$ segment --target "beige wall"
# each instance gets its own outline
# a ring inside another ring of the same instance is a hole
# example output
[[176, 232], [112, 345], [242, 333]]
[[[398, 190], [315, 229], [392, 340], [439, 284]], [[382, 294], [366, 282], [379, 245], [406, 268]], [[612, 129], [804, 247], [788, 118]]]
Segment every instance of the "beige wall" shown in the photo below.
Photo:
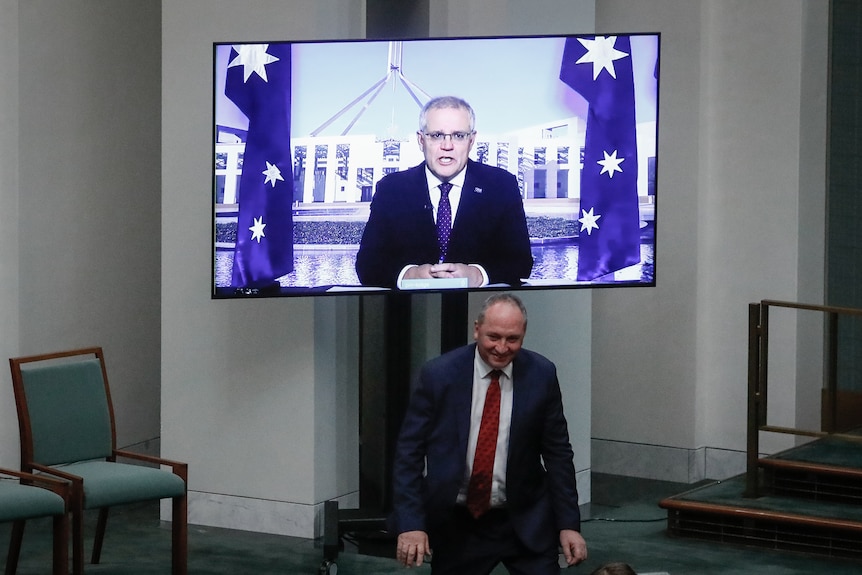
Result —
[[[695, 450], [706, 448], [735, 451], [737, 463], [745, 445], [747, 334], [747, 304], [767, 298], [822, 303], [825, 188], [825, 146], [827, 25], [828, 1], [712, 0], [699, 2], [603, 0], [597, 3], [597, 29], [656, 30], [662, 33], [658, 191], [657, 287], [653, 290], [613, 290], [593, 295], [593, 436], [604, 439]], [[770, 395], [771, 407], [792, 419], [805, 390], [796, 386], [797, 370], [816, 365], [818, 351], [800, 347], [806, 338], [791, 326], [771, 342], [778, 363], [769, 376], [778, 385]], [[767, 450], [786, 444], [766, 438]], [[633, 474], [650, 470], [631, 467]]]
[[[358, 479], [340, 468], [351, 467], [350, 448], [337, 452], [334, 445], [346, 446], [357, 415], [338, 411], [355, 396], [356, 373], [338, 367], [351, 359], [356, 342], [342, 325], [356, 299], [331, 298], [316, 304], [308, 298], [243, 301], [211, 301], [208, 286], [211, 280], [211, 158], [212, 43], [218, 41], [279, 38], [358, 37], [361, 33], [361, 3], [311, 0], [289, 2], [197, 1], [163, 3], [162, 88], [163, 175], [162, 454], [190, 462], [190, 521], [300, 535], [313, 533], [317, 501], [354, 492]], [[339, 452], [349, 459], [342, 467]]]
[[[94, 345], [104, 346], [114, 395], [120, 445], [154, 449], [159, 435], [160, 231], [160, 2], [156, 0], [119, 0], [105, 3], [88, 0], [3, 0], [0, 20], [3, 81], [0, 85], [0, 199], [0, 247], [3, 287], [0, 303], [0, 347], [4, 357]], [[0, 464], [18, 464], [18, 438], [8, 368], [0, 373]]]
[[[5, 79], [0, 85], [0, 204], [3, 208], [0, 212], [0, 283], [3, 287], [0, 297], [0, 356], [10, 357], [18, 354], [18, 330], [19, 324], [18, 301], [18, 279], [19, 275], [18, 252], [18, 136], [19, 129], [18, 110], [18, 80], [19, 74], [18, 51], [18, 0], [0, 0], [0, 13], [4, 14], [0, 21], [0, 67]], [[15, 467], [19, 462], [17, 419], [8, 371], [0, 370], [0, 465]]]

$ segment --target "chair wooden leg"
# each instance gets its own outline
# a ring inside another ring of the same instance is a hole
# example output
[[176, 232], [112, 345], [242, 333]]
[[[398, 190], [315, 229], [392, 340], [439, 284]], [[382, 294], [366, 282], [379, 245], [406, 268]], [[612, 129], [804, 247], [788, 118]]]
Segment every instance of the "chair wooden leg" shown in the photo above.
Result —
[[79, 500], [74, 506], [72, 512], [72, 551], [73, 575], [83, 575], [84, 571], [84, 556], [83, 533], [83, 510], [82, 505]]
[[9, 549], [7, 558], [5, 575], [15, 575], [20, 554], [25, 524], [25, 520], [18, 520], [13, 522]]
[[91, 564], [99, 564], [100, 560], [101, 552], [105, 534], [109, 511], [109, 507], [102, 507], [99, 511], [95, 534], [93, 549], [91, 559]]
[[172, 499], [172, 575], [187, 575], [188, 571], [188, 549], [187, 540], [188, 536], [187, 517], [187, 497], [185, 495]]
[[69, 570], [68, 561], [69, 523], [68, 514], [64, 514], [53, 517], [53, 575], [68, 575]]

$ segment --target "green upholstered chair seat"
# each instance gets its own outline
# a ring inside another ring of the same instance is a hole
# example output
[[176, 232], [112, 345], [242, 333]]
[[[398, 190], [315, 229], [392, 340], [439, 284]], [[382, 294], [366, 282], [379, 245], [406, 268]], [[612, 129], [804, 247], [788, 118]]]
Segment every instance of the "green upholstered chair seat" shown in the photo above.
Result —
[[49, 490], [29, 485], [22, 485], [16, 480], [1, 480], [0, 485], [0, 522], [6, 522], [16, 520], [59, 515], [65, 513], [65, 504], [63, 498]]
[[87, 461], [55, 467], [59, 470], [83, 478], [85, 510], [144, 501], [182, 496], [185, 492], [185, 483], [182, 478], [171, 472], [156, 468], [123, 463], [102, 461]]

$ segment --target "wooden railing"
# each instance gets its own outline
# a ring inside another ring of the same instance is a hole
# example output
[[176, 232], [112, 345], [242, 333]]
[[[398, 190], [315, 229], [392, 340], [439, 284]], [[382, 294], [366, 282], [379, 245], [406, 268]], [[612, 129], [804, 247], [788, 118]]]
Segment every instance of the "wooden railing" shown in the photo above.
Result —
[[[843, 433], [862, 424], [862, 394], [839, 390], [838, 382], [839, 318], [853, 316], [862, 317], [862, 309], [812, 305], [771, 300], [764, 300], [749, 305], [748, 394], [747, 430], [746, 497], [758, 497], [760, 488], [759, 449], [760, 445], [760, 431], [814, 437], [835, 436], [862, 442], [862, 435]], [[767, 420], [769, 336], [769, 312], [772, 307], [788, 308], [819, 312], [825, 315], [824, 344], [824, 383], [821, 394], [821, 424], [818, 430], [772, 425]]]

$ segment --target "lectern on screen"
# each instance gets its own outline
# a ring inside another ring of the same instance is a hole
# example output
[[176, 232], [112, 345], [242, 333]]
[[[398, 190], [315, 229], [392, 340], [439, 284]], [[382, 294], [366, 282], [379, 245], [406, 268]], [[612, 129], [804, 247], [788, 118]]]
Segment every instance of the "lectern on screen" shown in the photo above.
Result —
[[[657, 157], [660, 35], [656, 34], [585, 35], [290, 42], [286, 41], [216, 43], [213, 52], [212, 297], [219, 298], [385, 293], [394, 290], [460, 290], [501, 288], [492, 277], [479, 289], [457, 281], [433, 281], [388, 285], [382, 281], [361, 281], [356, 262], [372, 212], [379, 181], [389, 175], [424, 163], [419, 141], [419, 112], [428, 99], [449, 94], [464, 99], [475, 109], [475, 132], [469, 154], [471, 161], [505, 170], [516, 183], [533, 262], [504, 285], [517, 290], [656, 285]], [[410, 224], [387, 245], [396, 246], [416, 230], [432, 225], [435, 211], [427, 201], [421, 226]], [[461, 192], [461, 207], [491, 190], [465, 185]], [[487, 246], [489, 242], [477, 227], [459, 232]], [[492, 238], [507, 238], [508, 229], [496, 229]], [[453, 236], [461, 214], [454, 214]]]

